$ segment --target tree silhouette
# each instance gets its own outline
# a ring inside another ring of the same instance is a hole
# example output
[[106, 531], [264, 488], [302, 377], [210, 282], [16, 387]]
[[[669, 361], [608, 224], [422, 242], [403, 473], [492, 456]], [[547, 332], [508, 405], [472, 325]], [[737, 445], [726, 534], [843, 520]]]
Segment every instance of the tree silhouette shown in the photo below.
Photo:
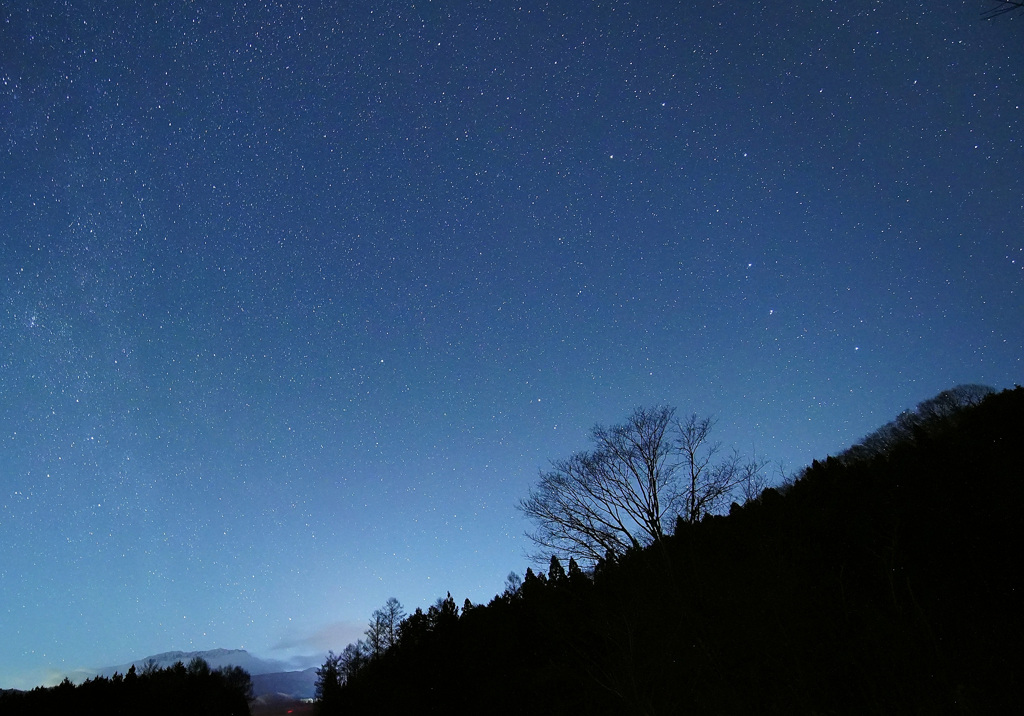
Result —
[[765, 465], [764, 461], [746, 460], [736, 451], [721, 459], [721, 444], [710, 440], [710, 435], [715, 423], [709, 418], [700, 418], [694, 413], [684, 421], [677, 423], [677, 448], [681, 458], [680, 466], [684, 476], [680, 495], [683, 506], [679, 514], [685, 522], [694, 523], [700, 521], [705, 515], [717, 512], [727, 504], [738, 490], [751, 494], [751, 487], [762, 484], [761, 474]]
[[548, 575], [549, 582], [554, 585], [561, 585], [567, 582], [567, 576], [565, 571], [556, 555], [552, 555], [549, 566]]
[[454, 600], [448, 591], [446, 598], [439, 598], [434, 605], [429, 608], [427, 614], [431, 629], [437, 632], [442, 632], [450, 629], [457, 623], [459, 616], [458, 609]]
[[333, 709], [340, 699], [343, 675], [342, 668], [342, 656], [330, 651], [323, 665], [317, 669], [317, 679], [315, 683], [315, 698], [323, 712], [328, 712]]
[[365, 634], [370, 653], [373, 658], [379, 657], [398, 641], [400, 624], [405, 617], [405, 612], [400, 602], [396, 598], [392, 597], [387, 600], [384, 606], [374, 611]]
[[244, 668], [237, 666], [225, 666], [219, 670], [223, 678], [229, 689], [243, 696], [247, 703], [252, 701], [254, 697], [253, 685], [251, 676]]
[[944, 391], [918, 404], [914, 410], [905, 410], [893, 420], [879, 428], [839, 455], [840, 461], [847, 462], [888, 454], [896, 446], [910, 442], [934, 432], [946, 421], [955, 420], [964, 409], [978, 405], [986, 397], [996, 392], [991, 387], [977, 384], [963, 384]]
[[371, 652], [369, 645], [363, 639], [358, 639], [356, 642], [348, 644], [340, 655], [339, 669], [343, 683], [349, 682], [366, 664], [370, 660]]
[[151, 660], [141, 674], [137, 674], [134, 666], [123, 676], [116, 673], [110, 678], [99, 676], [88, 679], [77, 687], [67, 678], [54, 688], [37, 687], [30, 692], [9, 692], [0, 690], [0, 712], [6, 716], [17, 716], [42, 713], [107, 714], [128, 714], [143, 713], [153, 716], [170, 716], [178, 714], [205, 714], [209, 716], [248, 716], [252, 690], [251, 678], [247, 672], [239, 667], [212, 669], [202, 658], [196, 658], [187, 667], [179, 661], [171, 667], [161, 669]]
[[663, 521], [672, 505], [672, 490], [676, 469], [671, 460], [672, 446], [666, 434], [674, 414], [672, 407], [637, 408], [624, 423], [608, 428], [598, 425], [590, 433], [596, 449], [552, 462], [552, 469], [541, 473], [539, 483], [519, 505], [519, 509], [537, 524], [537, 531], [527, 534], [541, 550], [538, 559], [553, 551], [577, 557], [594, 564], [608, 552], [621, 553], [659, 540], [663, 535]]
[[505, 582], [505, 589], [503, 593], [506, 597], [512, 598], [518, 593], [522, 583], [522, 578], [515, 571], [511, 571], [507, 576]]
[[595, 448], [552, 463], [552, 469], [541, 473], [539, 483], [518, 506], [538, 527], [528, 535], [541, 550], [532, 556], [540, 562], [553, 551], [595, 564], [609, 554], [618, 555], [663, 540], [666, 524], [673, 524], [677, 515], [692, 523], [721, 508], [740, 486], [756, 481], [765, 463], [744, 460], [734, 452], [722, 460], [720, 445], [709, 440], [714, 421], [694, 415], [682, 422], [674, 422], [675, 410], [667, 406], [635, 409], [624, 423], [609, 428], [598, 425], [590, 432]]

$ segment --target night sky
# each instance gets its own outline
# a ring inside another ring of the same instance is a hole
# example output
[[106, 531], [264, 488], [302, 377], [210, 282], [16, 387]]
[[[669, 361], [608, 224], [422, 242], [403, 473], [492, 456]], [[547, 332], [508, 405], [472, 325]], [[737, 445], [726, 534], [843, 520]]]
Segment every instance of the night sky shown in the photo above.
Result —
[[961, 382], [1010, 388], [1024, 377], [1024, 76], [1024, 16], [982, 21], [985, 2], [553, 2], [28, 2], [0, 5], [0, 687], [30, 687], [81, 667], [102, 667], [173, 649], [241, 648], [277, 660], [340, 649], [360, 635], [372, 611], [393, 595], [410, 611], [445, 595], [484, 603], [501, 590], [508, 571], [525, 572], [528, 525], [514, 507], [549, 461], [586, 448], [592, 425], [621, 421], [636, 406], [664, 404], [718, 418], [717, 438], [792, 471], [844, 448], [916, 403]]

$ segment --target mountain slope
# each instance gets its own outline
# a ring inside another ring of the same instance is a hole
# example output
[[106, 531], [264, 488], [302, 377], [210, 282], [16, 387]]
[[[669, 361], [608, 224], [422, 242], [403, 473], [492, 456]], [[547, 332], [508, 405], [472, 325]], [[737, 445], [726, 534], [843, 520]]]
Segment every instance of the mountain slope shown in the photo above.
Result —
[[234, 665], [245, 669], [252, 678], [254, 696], [258, 697], [269, 694], [282, 695], [295, 699], [313, 698], [315, 690], [316, 668], [300, 670], [289, 669], [286, 663], [257, 657], [244, 650], [213, 649], [202, 651], [171, 651], [153, 655], [124, 664], [107, 667], [91, 672], [83, 672], [77, 675], [79, 681], [94, 676], [112, 677], [115, 673], [126, 674], [133, 665], [138, 672], [150, 664], [157, 668], [167, 668], [179, 661], [187, 665], [193, 658], [203, 658], [213, 670]]
[[1019, 549], [1024, 499], [1024, 388], [992, 395], [977, 405], [919, 422], [884, 450], [813, 463], [793, 485], [765, 491], [755, 502], [694, 525], [682, 524], [663, 542], [599, 564], [592, 576], [569, 576], [554, 562], [548, 575], [528, 573], [520, 590], [446, 619], [431, 613], [410, 618], [397, 645], [355, 673], [326, 713], [374, 711], [459, 714], [662, 713], [1003, 713], [1024, 701], [1020, 643], [1024, 635]]
[[184, 651], [171, 651], [149, 656], [120, 665], [107, 667], [97, 670], [96, 674], [109, 677], [116, 672], [124, 674], [134, 665], [138, 671], [151, 662], [157, 668], [169, 667], [180, 661], [186, 665], [194, 658], [202, 658], [214, 669], [230, 666], [240, 666], [252, 675], [280, 672], [288, 670], [285, 663], [258, 658], [245, 650], [212, 649], [214, 650], [182, 652]]

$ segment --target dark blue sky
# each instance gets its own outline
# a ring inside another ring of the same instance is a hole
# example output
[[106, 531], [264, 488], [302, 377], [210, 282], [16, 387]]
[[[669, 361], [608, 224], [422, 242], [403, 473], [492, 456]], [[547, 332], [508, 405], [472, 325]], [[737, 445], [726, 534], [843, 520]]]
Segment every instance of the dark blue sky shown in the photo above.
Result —
[[20, 3], [0, 9], [0, 536], [0, 686], [30, 686], [77, 667], [122, 663], [162, 650], [240, 647], [277, 658], [341, 649], [390, 595], [414, 609], [446, 594], [484, 602], [501, 590], [506, 573], [526, 569], [525, 523], [513, 507], [549, 460], [586, 448], [589, 427], [621, 420], [636, 406], [665, 403], [718, 418], [719, 439], [794, 470], [843, 448], [921, 400], [964, 381], [1009, 387], [1021, 380], [1024, 351], [1024, 181], [1022, 177], [1022, 17], [980, 21], [984, 3], [806, 2], [781, 4], [411, 2], [407, 3]]

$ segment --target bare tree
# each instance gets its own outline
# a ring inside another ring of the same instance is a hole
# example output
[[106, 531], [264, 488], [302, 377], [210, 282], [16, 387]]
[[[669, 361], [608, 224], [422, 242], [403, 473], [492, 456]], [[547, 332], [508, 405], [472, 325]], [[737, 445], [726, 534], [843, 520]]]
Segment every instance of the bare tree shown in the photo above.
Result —
[[380, 622], [383, 628], [383, 638], [385, 649], [389, 648], [395, 644], [398, 640], [398, 629], [401, 622], [406, 617], [402, 604], [394, 597], [390, 597], [382, 608], [376, 611], [375, 615], [379, 613], [381, 616]]
[[839, 455], [838, 459], [847, 463], [887, 454], [900, 444], [913, 441], [918, 436], [926, 434], [945, 421], [955, 420], [961, 412], [980, 403], [988, 396], [995, 392], [993, 388], [978, 384], [960, 384], [919, 403], [915, 409], [903, 411], [893, 420], [874, 431]]
[[676, 421], [674, 408], [660, 407], [635, 409], [624, 423], [610, 427], [596, 426], [590, 433], [595, 448], [552, 463], [551, 469], [540, 474], [539, 483], [517, 507], [536, 523], [536, 530], [528, 535], [540, 551], [531, 556], [543, 563], [553, 552], [594, 563], [609, 553], [618, 554], [660, 541], [678, 517], [693, 523], [727, 506], [732, 497], [761, 490], [764, 486], [763, 469], [766, 462], [743, 459], [736, 451], [722, 458], [720, 445], [709, 440], [714, 421], [694, 415], [684, 421]]
[[373, 657], [378, 657], [394, 645], [398, 640], [398, 633], [399, 625], [405, 617], [404, 609], [396, 598], [392, 597], [387, 600], [384, 606], [374, 611], [365, 633], [366, 642], [369, 646], [370, 652]]
[[921, 421], [936, 420], [952, 416], [962, 411], [966, 408], [977, 405], [988, 396], [996, 392], [992, 387], [978, 384], [961, 384], [941, 392], [933, 398], [920, 402], [915, 410]]
[[370, 646], [363, 639], [359, 639], [355, 642], [348, 644], [339, 656], [336, 665], [341, 683], [346, 683], [368, 663], [372, 654]]
[[552, 463], [552, 469], [541, 473], [539, 483], [518, 507], [537, 524], [537, 530], [528, 535], [542, 551], [535, 556], [541, 561], [553, 551], [595, 562], [610, 552], [618, 554], [631, 547], [639, 547], [659, 539], [664, 535], [664, 521], [673, 508], [673, 484], [676, 467], [672, 461], [672, 445], [666, 434], [674, 415], [672, 407], [637, 408], [623, 424], [608, 428], [598, 425], [590, 433], [596, 448]]
[[698, 523], [705, 515], [719, 512], [736, 497], [742, 494], [747, 500], [756, 495], [768, 484], [763, 472], [767, 461], [752, 459], [745, 459], [735, 450], [722, 457], [722, 445], [709, 439], [715, 423], [711, 418], [701, 418], [694, 414], [677, 424], [677, 447], [681, 460], [679, 464], [683, 477], [679, 498], [682, 503], [679, 515], [685, 522]]

